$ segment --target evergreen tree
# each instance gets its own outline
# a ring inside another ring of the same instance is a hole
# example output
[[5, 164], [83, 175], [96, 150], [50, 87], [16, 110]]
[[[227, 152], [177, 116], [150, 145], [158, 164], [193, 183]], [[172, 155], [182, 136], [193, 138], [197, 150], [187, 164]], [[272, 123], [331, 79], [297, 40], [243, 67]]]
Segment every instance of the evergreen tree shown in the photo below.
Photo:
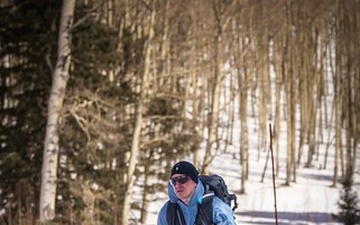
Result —
[[61, 1], [41, 1], [27, 0], [21, 1], [9, 0], [0, 2], [0, 105], [0, 119], [1, 123], [0, 130], [0, 201], [1, 217], [0, 224], [24, 224], [29, 220], [28, 224], [35, 224], [38, 212], [38, 204], [42, 153], [45, 130], [46, 107], [51, 81], [51, 69], [49, 65], [53, 63], [53, 56], [56, 49], [56, 28]]
[[356, 192], [351, 190], [351, 185], [345, 183], [340, 193], [340, 198], [337, 204], [339, 208], [339, 210], [338, 214], [333, 214], [333, 218], [337, 221], [342, 222], [346, 225], [351, 225], [360, 224], [360, 209], [358, 205], [358, 201], [357, 194]]

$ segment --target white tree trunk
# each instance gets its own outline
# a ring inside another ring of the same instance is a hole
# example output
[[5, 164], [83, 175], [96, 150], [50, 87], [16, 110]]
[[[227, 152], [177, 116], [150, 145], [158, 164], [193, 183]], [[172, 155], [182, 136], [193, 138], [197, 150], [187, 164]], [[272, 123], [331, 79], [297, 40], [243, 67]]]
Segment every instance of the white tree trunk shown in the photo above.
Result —
[[71, 58], [70, 51], [71, 35], [71, 31], [76, 0], [64, 0], [63, 2], [59, 33], [58, 42], [58, 52], [56, 68], [53, 72], [53, 78], [50, 96], [48, 106], [48, 118], [46, 130], [43, 156], [42, 175], [39, 210], [39, 218], [41, 223], [44, 223], [53, 219], [55, 215], [55, 202], [56, 198], [57, 176], [58, 157], [59, 149], [58, 123], [60, 112], [62, 108], [65, 94], [66, 86], [69, 75], [69, 69]]

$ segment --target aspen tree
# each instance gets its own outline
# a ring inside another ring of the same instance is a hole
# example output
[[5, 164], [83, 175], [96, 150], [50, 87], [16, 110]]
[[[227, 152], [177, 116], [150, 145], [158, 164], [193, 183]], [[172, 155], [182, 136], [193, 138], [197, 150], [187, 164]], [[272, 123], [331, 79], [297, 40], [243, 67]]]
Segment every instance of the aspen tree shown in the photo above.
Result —
[[48, 106], [48, 118], [46, 130], [44, 147], [42, 172], [41, 188], [39, 210], [40, 215], [39, 217], [42, 224], [55, 218], [55, 204], [56, 200], [57, 178], [59, 147], [59, 138], [58, 131], [60, 114], [63, 104], [66, 89], [67, 81], [69, 77], [69, 69], [71, 61], [71, 52], [70, 48], [71, 40], [71, 34], [76, 0], [64, 0], [61, 13], [60, 28], [58, 42], [58, 53], [56, 67], [53, 73], [53, 79]]

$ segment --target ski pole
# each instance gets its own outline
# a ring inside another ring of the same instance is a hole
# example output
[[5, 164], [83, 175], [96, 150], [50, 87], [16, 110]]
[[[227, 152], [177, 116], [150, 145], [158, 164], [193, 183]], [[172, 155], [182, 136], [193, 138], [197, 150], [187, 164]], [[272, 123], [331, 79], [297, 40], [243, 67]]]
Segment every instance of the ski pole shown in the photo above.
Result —
[[273, 152], [272, 143], [273, 138], [272, 131], [271, 123], [269, 123], [270, 140], [270, 149], [271, 153], [272, 167], [273, 184], [274, 200], [275, 215], [275, 219], [276, 225], [278, 225], [278, 217], [277, 210], [276, 193], [275, 177], [274, 166], [274, 156]]

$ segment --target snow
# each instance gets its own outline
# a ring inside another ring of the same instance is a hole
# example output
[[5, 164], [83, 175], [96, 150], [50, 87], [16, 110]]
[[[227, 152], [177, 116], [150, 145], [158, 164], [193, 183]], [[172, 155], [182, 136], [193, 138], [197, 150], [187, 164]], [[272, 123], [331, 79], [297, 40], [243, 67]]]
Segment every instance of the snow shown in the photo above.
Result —
[[[336, 188], [332, 187], [333, 167], [333, 155], [329, 154], [326, 170], [323, 165], [326, 144], [319, 144], [319, 156], [318, 160], [314, 155], [313, 167], [309, 168], [304, 167], [304, 162], [301, 163], [297, 168], [296, 182], [291, 182], [289, 186], [285, 186], [286, 161], [284, 156], [281, 157], [279, 172], [275, 179], [276, 193], [274, 194], [272, 175], [272, 165], [270, 160], [268, 163], [263, 183], [261, 179], [265, 163], [267, 152], [270, 148], [269, 145], [266, 150], [261, 150], [259, 159], [257, 159], [258, 155], [257, 139], [256, 130], [252, 130], [252, 134], [249, 129], [251, 139], [249, 144], [250, 148], [249, 165], [249, 178], [246, 182], [246, 194], [239, 194], [240, 187], [241, 169], [239, 155], [239, 147], [235, 145], [231, 145], [227, 152], [220, 155], [216, 156], [212, 164], [211, 172], [216, 173], [224, 177], [230, 191], [237, 194], [239, 206], [236, 212], [236, 219], [239, 224], [276, 224], [274, 195], [276, 194], [276, 207], [278, 223], [282, 225], [299, 224], [341, 224], [334, 222], [331, 214], [338, 211], [337, 203], [342, 186], [339, 182]], [[149, 208], [150, 212], [148, 216], [147, 225], [156, 225], [157, 215], [158, 211], [167, 199], [166, 193], [159, 193], [157, 200], [152, 202]], [[360, 193], [360, 167], [358, 162], [354, 177], [355, 183], [352, 190]], [[286, 142], [282, 141], [280, 149], [282, 156], [286, 150]], [[306, 160], [307, 152], [304, 152], [302, 161]], [[339, 169], [338, 176], [341, 177], [340, 164]], [[328, 153], [333, 153], [333, 146]], [[275, 152], [275, 146], [273, 148]]]

